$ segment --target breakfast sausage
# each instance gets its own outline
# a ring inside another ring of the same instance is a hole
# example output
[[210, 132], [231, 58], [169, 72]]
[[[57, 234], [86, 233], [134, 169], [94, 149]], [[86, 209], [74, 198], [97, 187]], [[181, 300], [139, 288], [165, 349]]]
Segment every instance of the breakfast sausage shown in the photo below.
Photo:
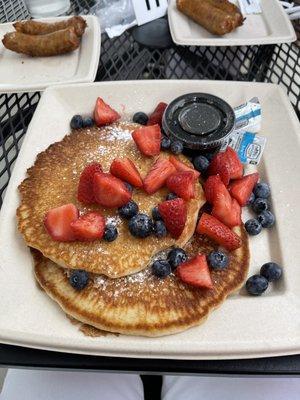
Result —
[[244, 19], [239, 8], [234, 4], [227, 0], [208, 0], [211, 4], [217, 8], [226, 12], [234, 16], [235, 22], [236, 27], [241, 26], [243, 23]]
[[177, 6], [178, 10], [185, 14], [213, 34], [219, 35], [223, 35], [232, 31], [235, 27], [235, 21], [234, 16], [229, 13], [222, 10], [214, 6], [207, 0], [177, 0]]
[[58, 55], [70, 52], [78, 48], [80, 43], [80, 38], [76, 35], [74, 27], [73, 27], [43, 35], [30, 35], [19, 32], [11, 32], [4, 35], [2, 42], [5, 47], [13, 51], [35, 57], [52, 56]]
[[22, 21], [15, 22], [13, 25], [17, 32], [21, 32], [26, 34], [35, 35], [42, 35], [51, 33], [71, 27], [75, 27], [75, 32], [80, 38], [84, 32], [87, 25], [85, 20], [80, 16], [75, 16], [68, 19], [53, 23], [49, 23], [32, 20]]

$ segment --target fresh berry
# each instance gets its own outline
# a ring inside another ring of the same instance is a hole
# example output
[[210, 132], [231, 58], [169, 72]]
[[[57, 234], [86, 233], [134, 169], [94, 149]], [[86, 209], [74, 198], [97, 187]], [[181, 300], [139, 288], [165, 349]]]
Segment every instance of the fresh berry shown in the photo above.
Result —
[[209, 269], [207, 264], [205, 255], [199, 254], [192, 259], [183, 263], [177, 268], [176, 273], [179, 278], [184, 282], [191, 285], [202, 288], [213, 289], [213, 284], [210, 275]]
[[165, 225], [163, 221], [159, 220], [155, 221], [154, 222], [154, 227], [153, 225], [154, 235], [159, 238], [164, 237], [167, 235], [167, 230]]
[[216, 193], [223, 190], [224, 186], [226, 190], [226, 188], [223, 183], [219, 175], [213, 175], [209, 177], [208, 178], [204, 184], [204, 189], [206, 200], [211, 204], [212, 204], [215, 197], [216, 197]]
[[177, 247], [178, 248], [174, 248], [169, 252], [168, 256], [168, 260], [172, 268], [172, 270], [176, 269], [176, 268], [187, 260], [187, 255], [185, 251], [181, 248]]
[[104, 233], [105, 225], [105, 221], [104, 217], [100, 214], [95, 212], [90, 212], [81, 216], [75, 221], [71, 223], [71, 227], [75, 235], [77, 240], [82, 241], [92, 241], [98, 239], [102, 239]]
[[84, 118], [83, 119], [83, 127], [88, 128], [86, 127], [90, 127], [94, 125], [94, 120], [90, 117], [86, 117]]
[[271, 212], [267, 210], [262, 212], [257, 216], [257, 220], [259, 221], [263, 228], [269, 228], [273, 226], [275, 222], [275, 217], [272, 212]]
[[153, 224], [151, 219], [145, 214], [140, 213], [132, 217], [129, 222], [129, 230], [132, 235], [136, 237], [144, 238], [148, 236], [152, 233]]
[[133, 122], [143, 125], [147, 125], [148, 119], [148, 117], [146, 113], [142, 112], [138, 112], [133, 115]]
[[119, 179], [108, 173], [96, 173], [94, 177], [93, 186], [94, 193], [96, 202], [102, 206], [110, 208], [120, 207], [128, 203], [131, 198], [131, 194], [128, 190], [124, 182]]
[[127, 182], [124, 182], [126, 187], [128, 190], [128, 191], [132, 193], [133, 191], [133, 186]]
[[74, 115], [71, 120], [70, 123], [70, 127], [73, 129], [79, 129], [83, 127], [83, 119], [81, 115]]
[[255, 196], [253, 192], [252, 192], [249, 197], [248, 202], [247, 200], [247, 205], [252, 205], [255, 200]]
[[198, 179], [200, 175], [200, 173], [190, 166], [186, 165], [184, 162], [182, 162], [176, 157], [172, 155], [169, 158], [170, 161], [174, 166], [178, 172], [184, 172], [188, 171], [189, 172], [193, 172], [195, 179]]
[[196, 170], [202, 173], [205, 173], [207, 170], [209, 166], [209, 161], [206, 157], [202, 156], [198, 156], [194, 158], [193, 163], [194, 166]]
[[267, 183], [263, 182], [258, 182], [260, 183], [257, 183], [254, 189], [254, 195], [258, 198], [265, 198], [265, 199], [269, 197], [270, 195], [270, 187]]
[[179, 197], [174, 193], [168, 193], [167, 197], [166, 195], [166, 200], [173, 200]]
[[253, 204], [252, 203], [252, 207], [253, 211], [257, 214], [260, 214], [261, 212], [266, 211], [269, 207], [269, 205], [266, 199], [262, 198], [256, 198]]
[[100, 98], [101, 97], [98, 97], [96, 103], [94, 111], [94, 119], [97, 126], [102, 126], [110, 124], [120, 119], [120, 115]]
[[239, 236], [235, 234], [232, 230], [222, 223], [217, 219], [209, 214], [203, 213], [198, 223], [196, 230], [197, 233], [206, 235], [217, 243], [225, 248], [230, 251], [237, 249], [241, 246], [242, 242]]
[[182, 153], [183, 149], [183, 145], [181, 141], [176, 140], [171, 143], [170, 149], [172, 153], [177, 155], [181, 153]]
[[211, 162], [211, 161], [214, 157], [216, 154], [217, 153], [213, 152], [211, 153], [206, 153], [205, 152], [204, 157], [208, 159], [209, 162]]
[[162, 218], [158, 210], [158, 206], [157, 206], [153, 208], [152, 211], [152, 217], [154, 221], [157, 221], [162, 219]]
[[73, 241], [77, 239], [71, 227], [71, 223], [75, 221], [79, 218], [79, 213], [78, 209], [74, 205], [70, 203], [50, 210], [46, 214], [44, 220], [44, 224], [47, 231], [53, 240], [62, 242], [69, 241]]
[[144, 126], [136, 129], [132, 134], [133, 139], [141, 153], [147, 156], [154, 156], [160, 154], [161, 135], [162, 137], [160, 126], [157, 124], [152, 126]]
[[80, 176], [78, 188], [77, 197], [78, 201], [79, 201], [85, 204], [91, 204], [95, 203], [95, 198], [93, 190], [93, 184], [94, 174], [102, 172], [102, 168], [100, 164], [95, 162], [90, 164], [86, 166]]
[[268, 280], [264, 277], [260, 275], [252, 275], [246, 282], [246, 289], [250, 295], [261, 295], [267, 289], [268, 285]]
[[154, 275], [160, 278], [163, 278], [171, 274], [171, 267], [167, 260], [156, 260], [152, 265], [152, 271]]
[[213, 158], [208, 169], [209, 175], [214, 175], [219, 174], [221, 179], [226, 186], [229, 184], [230, 179], [237, 179], [243, 177], [243, 168], [242, 164], [239, 159], [237, 154], [231, 147], [227, 147], [226, 151], [217, 153]]
[[116, 177], [126, 182], [127, 182], [136, 187], [141, 187], [143, 186], [143, 182], [139, 172], [134, 164], [130, 159], [126, 157], [127, 158], [118, 158], [114, 159], [110, 167], [110, 173]]
[[167, 150], [169, 149], [171, 144], [171, 140], [168, 137], [164, 136], [163, 137], [161, 141], [161, 150]]
[[114, 241], [117, 237], [118, 236], [118, 232], [117, 227], [111, 224], [107, 224], [109, 225], [106, 225], [104, 233], [104, 237], [103, 237], [106, 241], [110, 242]]
[[75, 270], [73, 271], [72, 271], [69, 278], [69, 282], [72, 287], [77, 290], [81, 290], [85, 288], [87, 286], [89, 279], [89, 275], [87, 271], [83, 270]]
[[163, 114], [167, 106], [167, 104], [163, 102], [160, 102], [156, 107], [152, 114], [149, 117], [149, 121], [148, 119], [147, 125], [152, 125], [159, 124], [161, 127]]
[[180, 236], [184, 229], [187, 217], [187, 208], [185, 203], [183, 199], [177, 197], [177, 199], [165, 201], [159, 204], [158, 208], [164, 222], [168, 231], [172, 237], [177, 238]]
[[224, 252], [220, 251], [214, 251], [210, 252], [207, 258], [208, 260], [208, 262], [211, 268], [216, 269], [223, 269], [227, 267], [229, 262], [229, 258], [228, 257]]
[[237, 200], [240, 205], [241, 206], [245, 206], [247, 203], [254, 187], [257, 182], [259, 178], [259, 174], [258, 173], [254, 173], [245, 176], [230, 183], [230, 192], [232, 196], [233, 197]]
[[280, 279], [282, 275], [282, 267], [277, 264], [278, 263], [272, 262], [268, 262], [263, 265], [260, 270], [260, 275], [261, 275], [266, 278], [269, 282], [274, 281], [276, 281]]
[[169, 160], [165, 158], [158, 158], [152, 166], [150, 170], [144, 180], [144, 190], [149, 194], [153, 194], [158, 190], [165, 185], [167, 178], [171, 175], [176, 172], [175, 168]]
[[138, 213], [139, 209], [137, 203], [132, 200], [126, 204], [118, 209], [118, 212], [121, 217], [128, 219], [132, 218], [132, 217]]
[[169, 190], [185, 200], [190, 200], [190, 199], [195, 197], [195, 180], [193, 172], [185, 171], [187, 172], [177, 172], [169, 176], [167, 180], [166, 179], [166, 184]]
[[262, 228], [262, 226], [260, 223], [257, 219], [249, 219], [245, 224], [245, 228], [249, 235], [257, 235], [261, 232]]

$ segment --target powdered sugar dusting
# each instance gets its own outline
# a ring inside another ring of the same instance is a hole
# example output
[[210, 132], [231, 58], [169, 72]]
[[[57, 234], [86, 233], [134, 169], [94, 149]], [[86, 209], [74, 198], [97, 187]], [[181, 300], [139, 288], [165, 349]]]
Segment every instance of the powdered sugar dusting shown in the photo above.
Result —
[[111, 141], [118, 140], [127, 141], [132, 139], [131, 131], [127, 129], [123, 129], [122, 127], [116, 126], [112, 125], [114, 126], [109, 126], [107, 129], [107, 135], [108, 133], [107, 140]]

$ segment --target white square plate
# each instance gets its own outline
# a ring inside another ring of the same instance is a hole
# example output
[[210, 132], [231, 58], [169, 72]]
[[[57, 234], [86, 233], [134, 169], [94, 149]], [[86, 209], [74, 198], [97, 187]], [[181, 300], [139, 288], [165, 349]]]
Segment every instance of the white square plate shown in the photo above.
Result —
[[[87, 27], [81, 41], [80, 47], [73, 52], [57, 56], [47, 57], [30, 57], [26, 55], [16, 53], [5, 48], [0, 39], [0, 91], [4, 93], [15, 92], [28, 92], [44, 90], [48, 86], [59, 84], [93, 82], [95, 78], [100, 58], [101, 36], [101, 32], [98, 18], [91, 15], [85, 15], [84, 18], [87, 23]], [[0, 24], [0, 38], [2, 39], [5, 33], [14, 31], [12, 23]], [[65, 17], [39, 19], [42, 21], [53, 22], [67, 18]]]
[[[262, 13], [255, 15], [247, 15], [243, 25], [232, 32], [223, 36], [217, 36], [212, 34], [179, 11], [176, 6], [176, 0], [170, 0], [168, 11], [168, 15], [171, 34], [174, 42], [180, 45], [209, 46], [234, 46], [251, 45], [274, 44], [292, 42], [296, 40], [296, 36], [295, 31], [282, 6], [278, 0], [261, 0]], [[238, 6], [238, 0], [231, 1]]]
[[[300, 353], [300, 271], [299, 267], [300, 251], [299, 241], [300, 201], [300, 186], [299, 177], [300, 163], [299, 122], [287, 97], [279, 86], [261, 83], [171, 80], [173, 81], [155, 81], [113, 82], [52, 87], [47, 89], [41, 99], [28, 129], [7, 190], [0, 217], [0, 267], [2, 282], [0, 294], [0, 342], [59, 351], [101, 355], [155, 358], [200, 359], [245, 358]], [[36, 155], [54, 142], [62, 139], [69, 131], [69, 122], [74, 113], [90, 114], [99, 95], [120, 112], [130, 118], [134, 112], [141, 110], [150, 113], [159, 101], [169, 102], [179, 95], [196, 91], [209, 93], [222, 97], [234, 107], [257, 95], [262, 103], [263, 119], [261, 134], [267, 137], [267, 146], [258, 169], [262, 178], [270, 183], [272, 190], [272, 207], [277, 219], [276, 226], [270, 230], [265, 229], [259, 236], [250, 238], [251, 257], [250, 274], [257, 273], [262, 264], [271, 260], [276, 261], [284, 266], [284, 278], [277, 284], [271, 285], [267, 293], [260, 297], [247, 296], [242, 289], [239, 294], [232, 296], [217, 310], [212, 313], [204, 324], [179, 334], [157, 338], [118, 336], [111, 335], [94, 338], [84, 336], [66, 317], [60, 308], [45, 293], [38, 289], [33, 276], [31, 255], [16, 227], [15, 211], [19, 203], [17, 187], [26, 175], [26, 171], [34, 162]]]

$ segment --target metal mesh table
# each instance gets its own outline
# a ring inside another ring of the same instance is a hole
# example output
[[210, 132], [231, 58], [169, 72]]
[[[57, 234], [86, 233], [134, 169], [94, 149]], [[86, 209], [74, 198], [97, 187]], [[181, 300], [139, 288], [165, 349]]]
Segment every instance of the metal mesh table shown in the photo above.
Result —
[[[106, 34], [102, 35], [101, 57], [96, 78], [97, 81], [140, 79], [205, 79], [271, 82], [281, 85], [286, 91], [299, 117], [300, 115], [300, 98], [299, 94], [300, 72], [300, 50], [297, 43], [276, 45], [232, 47], [184, 47], [173, 44], [170, 48], [164, 49], [149, 48], [142, 46], [134, 40], [131, 30], [114, 39], [109, 39]], [[40, 98], [40, 92], [17, 94], [0, 94], [0, 208], [8, 184], [12, 169], [28, 126]], [[216, 362], [180, 362], [176, 364], [161, 360], [157, 362], [151, 360], [143, 361], [145, 371], [161, 371], [220, 372], [229, 372], [234, 373], [240, 370], [246, 373], [261, 373], [271, 371], [279, 373], [300, 373], [300, 356], [263, 360]], [[114, 369], [139, 370], [139, 360], [121, 361], [104, 357], [92, 358], [89, 366], [87, 362], [87, 357], [54, 353], [21, 349], [10, 346], [0, 346], [0, 364], [9, 365], [67, 367], [79, 368], [82, 362], [87, 368]], [[0, 1], [0, 22], [31, 18], [22, 0]], [[71, 2], [70, 14], [87, 14], [96, 1], [90, 0], [77, 0]], [[300, 27], [299, 21], [295, 21], [295, 26]]]

